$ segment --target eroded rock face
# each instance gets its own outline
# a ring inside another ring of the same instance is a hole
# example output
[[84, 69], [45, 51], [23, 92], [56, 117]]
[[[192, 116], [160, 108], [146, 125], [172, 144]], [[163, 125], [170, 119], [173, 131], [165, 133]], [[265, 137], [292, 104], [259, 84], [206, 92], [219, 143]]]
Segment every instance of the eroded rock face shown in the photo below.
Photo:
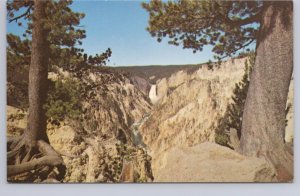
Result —
[[153, 178], [151, 167], [151, 158], [147, 153], [144, 148], [122, 143], [122, 142], [115, 138], [111, 138], [107, 140], [96, 137], [80, 137], [70, 126], [61, 126], [63, 127], [53, 129], [48, 131], [49, 140], [54, 149], [61, 154], [65, 163], [67, 168], [67, 172], [63, 182], [120, 182], [121, 173], [125, 162], [130, 162], [134, 168], [134, 182], [151, 182]]
[[218, 69], [210, 70], [206, 65], [192, 73], [188, 73], [184, 71], [179, 71], [175, 73], [169, 78], [164, 78], [157, 82], [156, 86], [157, 95], [158, 99], [148, 120], [143, 123], [140, 128], [141, 134], [146, 145], [150, 147], [153, 160], [152, 165], [154, 170], [160, 166], [159, 160], [162, 155], [170, 149], [174, 147], [185, 147], [192, 146], [207, 141], [214, 142], [214, 126], [216, 126], [217, 120], [225, 112], [227, 105], [230, 101], [236, 83], [240, 81], [244, 73], [245, 59], [236, 59], [222, 63]]
[[[171, 76], [159, 79], [152, 87], [152, 93], [148, 82], [142, 78], [135, 82], [118, 73], [87, 71], [79, 80], [86, 85], [86, 94], [82, 98], [82, 102], [84, 111], [78, 121], [70, 120], [63, 122], [58, 126], [49, 125], [47, 132], [51, 144], [57, 152], [61, 154], [67, 167], [67, 173], [63, 182], [151, 182], [154, 178], [154, 182], [269, 182], [274, 180], [274, 169], [263, 159], [244, 157], [229, 149], [212, 143], [215, 137], [214, 130], [218, 118], [223, 115], [227, 106], [230, 102], [235, 84], [241, 80], [244, 73], [245, 59], [236, 59], [222, 63], [219, 68], [209, 69], [205, 64], [200, 68], [189, 72], [182, 70], [174, 72]], [[27, 123], [25, 113], [12, 107], [8, 107], [8, 136], [21, 135]], [[287, 116], [286, 141], [292, 143], [293, 137], [293, 82], [291, 82], [290, 91], [287, 105], [292, 104]], [[52, 79], [58, 79], [57, 74], [49, 74]], [[73, 77], [69, 74], [62, 73], [63, 77]], [[147, 96], [150, 92], [152, 104]]]
[[[69, 128], [69, 137], [64, 138], [64, 130], [56, 129], [49, 136], [51, 144], [57, 151], [61, 151], [66, 147], [63, 158], [67, 166], [67, 173], [65, 179], [66, 182], [119, 182], [124, 162], [130, 162], [134, 168], [133, 171], [135, 176], [134, 181], [150, 181], [153, 179], [150, 162], [151, 158], [143, 147], [139, 147], [134, 144], [134, 136], [131, 129], [133, 123], [140, 120], [145, 114], [150, 112], [151, 106], [145, 98], [142, 92], [135, 87], [130, 80], [118, 73], [102, 72], [88, 72], [81, 78], [81, 82], [88, 86], [91, 85], [86, 92], [87, 97], [83, 101], [84, 113], [82, 114], [79, 122], [73, 122], [73, 131]], [[55, 141], [55, 137], [60, 138]], [[70, 133], [75, 131], [75, 134]]]
[[191, 147], [176, 147], [171, 149], [160, 158], [161, 167], [156, 168], [154, 174], [156, 182], [271, 182], [275, 180], [275, 171], [269, 163], [263, 159], [243, 156], [234, 151], [216, 144], [214, 143], [207, 142]]
[[143, 92], [145, 96], [146, 95], [147, 95], [151, 87], [150, 83], [144, 78], [137, 76], [133, 76], [130, 78], [133, 83], [133, 85]]
[[[51, 145], [62, 157], [66, 165], [67, 171], [63, 181], [66, 182], [120, 182], [120, 178], [123, 166], [125, 162], [131, 164], [133, 168], [133, 182], [145, 182], [152, 181], [153, 177], [151, 167], [151, 158], [143, 146], [139, 146], [134, 144], [135, 139], [131, 129], [132, 124], [142, 119], [144, 115], [150, 112], [151, 106], [141, 91], [136, 88], [129, 79], [120, 74], [111, 71], [101, 72], [87, 70], [80, 78], [72, 78], [78, 80], [83, 84], [85, 93], [81, 98], [83, 108], [83, 112], [80, 117], [76, 120], [67, 119], [59, 125], [48, 124], [47, 133]], [[27, 123], [27, 114], [10, 107], [9, 108], [8, 117], [9, 124], [8, 135], [21, 135]], [[73, 77], [69, 74], [67, 75], [58, 72], [58, 73], [49, 74], [50, 78], [55, 80], [62, 77]], [[21, 117], [16, 118], [18, 113], [22, 113]], [[9, 118], [13, 114], [14, 118]]]
[[[240, 82], [244, 73], [246, 57], [241, 59], [235, 59], [224, 62], [218, 68], [210, 69], [205, 65], [193, 72], [187, 72], [183, 70], [176, 72], [169, 77], [158, 80], [155, 87], [155, 94], [150, 92], [149, 96], [154, 105], [153, 110], [150, 116], [140, 127], [140, 132], [146, 145], [150, 148], [152, 159], [152, 168], [156, 181], [176, 181], [178, 182], [187, 181], [267, 181], [271, 178], [261, 179], [258, 176], [268, 167], [263, 164], [259, 165], [258, 170], [251, 168], [256, 172], [262, 170], [262, 172], [252, 173], [252, 177], [242, 174], [238, 174], [233, 178], [229, 177], [225, 180], [226, 172], [224, 174], [224, 179], [210, 176], [206, 178], [206, 173], [203, 178], [195, 175], [189, 179], [184, 167], [191, 173], [193, 172], [195, 162], [191, 159], [191, 167], [188, 162], [183, 162], [177, 167], [171, 164], [177, 161], [172, 159], [172, 154], [177, 155], [177, 159], [185, 159], [185, 153], [196, 156], [197, 160], [197, 155], [193, 153], [193, 147], [204, 142], [214, 142], [215, 135], [214, 131], [217, 121], [224, 113], [228, 104], [230, 103], [236, 83]], [[287, 115], [286, 142], [291, 142], [293, 137], [293, 80], [291, 83], [287, 106], [291, 106]], [[258, 161], [253, 159], [248, 159], [244, 158], [249, 166], [251, 161]], [[222, 168], [220, 161], [220, 165], [215, 165], [220, 173]], [[211, 161], [208, 160], [201, 165], [204, 167]], [[178, 169], [178, 176], [173, 176], [173, 174]], [[229, 168], [229, 164], [222, 169]], [[170, 159], [167, 166], [166, 160]], [[206, 169], [213, 169], [213, 167], [209, 167]], [[206, 159], [211, 159], [209, 155]], [[233, 160], [234, 165], [237, 160]], [[246, 167], [244, 170], [251, 169]], [[229, 159], [222, 161], [231, 161]], [[170, 176], [175, 177], [172, 180]], [[180, 178], [181, 175], [186, 177]], [[178, 154], [175, 153], [178, 149]], [[223, 159], [221, 155], [220, 159]]]

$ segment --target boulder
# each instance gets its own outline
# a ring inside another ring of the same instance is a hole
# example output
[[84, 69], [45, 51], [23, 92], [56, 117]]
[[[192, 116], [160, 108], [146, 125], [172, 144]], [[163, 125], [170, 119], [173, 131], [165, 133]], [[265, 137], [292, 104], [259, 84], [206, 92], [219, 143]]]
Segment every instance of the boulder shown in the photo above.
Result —
[[275, 179], [275, 171], [269, 163], [263, 159], [252, 157], [245, 157], [230, 149], [216, 144], [214, 143], [207, 142], [191, 147], [174, 148], [169, 151], [161, 158], [160, 167], [158, 167], [154, 170], [155, 182], [273, 182]]

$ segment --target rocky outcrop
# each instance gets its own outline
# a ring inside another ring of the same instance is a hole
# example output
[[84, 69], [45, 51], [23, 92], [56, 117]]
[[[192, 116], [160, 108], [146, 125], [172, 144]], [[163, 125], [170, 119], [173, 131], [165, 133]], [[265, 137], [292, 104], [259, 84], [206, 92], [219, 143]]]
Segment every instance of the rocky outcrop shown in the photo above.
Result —
[[156, 97], [154, 108], [149, 119], [142, 124], [139, 129], [145, 143], [151, 150], [151, 154], [153, 158], [152, 165], [153, 170], [160, 166], [160, 160], [168, 150], [174, 147], [184, 147], [193, 146], [206, 141], [214, 142], [214, 127], [217, 123], [217, 119], [225, 112], [227, 105], [230, 101], [236, 83], [240, 81], [244, 73], [245, 59], [235, 59], [223, 63], [218, 67], [213, 70], [209, 69], [207, 65], [204, 65], [196, 71], [189, 73], [183, 70], [176, 72], [168, 78], [164, 78], [156, 82]]
[[[179, 182], [186, 181], [269, 181], [271, 178], [258, 177], [269, 167], [260, 161], [244, 157], [245, 165], [238, 165], [238, 161], [233, 159], [232, 163], [235, 168], [231, 168], [231, 172], [236, 172], [236, 176], [225, 177], [231, 173], [223, 173], [220, 178], [210, 176], [206, 173], [204, 176], [196, 174], [192, 175], [194, 168], [193, 164], [198, 165], [197, 156], [194, 152], [194, 147], [204, 142], [215, 142], [215, 133], [214, 131], [217, 121], [224, 113], [228, 104], [231, 103], [231, 98], [235, 86], [242, 78], [244, 72], [246, 57], [239, 59], [233, 59], [223, 63], [211, 70], [206, 64], [193, 72], [189, 72], [185, 70], [181, 70], [174, 73], [169, 77], [157, 80], [156, 84], [152, 86], [152, 91], [150, 90], [149, 96], [153, 104], [154, 109], [149, 117], [139, 128], [141, 134], [144, 142], [150, 149], [150, 153], [152, 157], [152, 168], [156, 181], [175, 181]], [[290, 89], [287, 106], [289, 109], [287, 115], [286, 142], [291, 142], [293, 137], [293, 81], [291, 81]], [[222, 168], [223, 161], [227, 162], [231, 160], [223, 157], [221, 152], [219, 163], [213, 166], [206, 168], [212, 170], [214, 167], [219, 168], [218, 172], [222, 173], [222, 169], [230, 171], [230, 163]], [[238, 138], [230, 138], [234, 149], [239, 145]], [[244, 176], [243, 171], [240, 175], [236, 169], [240, 167], [245, 167], [245, 173], [249, 172], [249, 176]], [[251, 161], [258, 161], [259, 164], [250, 169]], [[208, 164], [211, 160], [206, 160], [203, 164], [203, 173]], [[185, 162], [186, 158], [185, 154], [189, 154], [192, 159]], [[206, 143], [207, 148], [214, 147], [212, 144]], [[181, 159], [180, 165], [175, 164]], [[173, 155], [179, 160], [173, 160]], [[195, 162], [191, 157], [195, 155]], [[169, 160], [167, 167], [166, 160]], [[205, 157], [209, 159], [211, 156]], [[202, 146], [202, 149], [206, 147]], [[178, 176], [173, 175], [178, 174]]]
[[[151, 109], [151, 105], [140, 90], [136, 88], [128, 78], [111, 70], [95, 69], [97, 70], [87, 70], [78, 78], [60, 70], [55, 73], [50, 73], [49, 78], [53, 80], [62, 79], [69, 77], [80, 82], [83, 87], [82, 97], [80, 99], [82, 103], [82, 113], [78, 119], [67, 119], [57, 125], [48, 124], [47, 131], [51, 146], [61, 155], [66, 165], [67, 171], [63, 181], [66, 182], [120, 182], [121, 173], [125, 162], [132, 164], [133, 182], [145, 182], [153, 180], [151, 165], [151, 158], [143, 146], [134, 145], [135, 136], [132, 132], [131, 128], [134, 123], [141, 120]], [[26, 126], [27, 121], [26, 118], [27, 114], [12, 107], [9, 107], [8, 116], [9, 127], [8, 128], [8, 135], [21, 135]]]
[[[85, 94], [87, 95], [82, 102], [84, 111], [79, 121], [72, 122], [76, 134], [68, 134], [72, 137], [68, 137], [62, 142], [64, 133], [58, 128], [53, 129], [53, 133], [49, 133], [50, 142], [54, 149], [59, 151], [65, 154], [66, 152], [72, 156], [67, 155], [63, 157], [67, 167], [67, 173], [65, 179], [66, 182], [119, 182], [122, 170], [125, 162], [129, 162], [132, 164], [135, 177], [134, 181], [142, 181], [144, 182], [153, 180], [150, 162], [151, 158], [143, 147], [133, 144], [135, 139], [131, 129], [132, 124], [140, 120], [147, 113], [151, 110], [151, 106], [141, 91], [134, 86], [130, 80], [122, 75], [115, 72], [91, 71], [88, 70], [81, 78], [81, 83], [87, 87]], [[55, 134], [59, 139], [55, 140]], [[68, 132], [72, 132], [70, 128]]]
[[[138, 68], [144, 71], [142, 76], [132, 74], [128, 77], [111, 70], [88, 70], [79, 78], [73, 77], [84, 86], [84, 93], [81, 98], [83, 109], [81, 116], [77, 120], [67, 119], [58, 126], [49, 124], [47, 132], [51, 144], [57, 152], [61, 154], [67, 167], [67, 172], [63, 182], [149, 182], [153, 181], [158, 182], [270, 182], [274, 180], [275, 173], [273, 169], [265, 160], [251, 157], [245, 157], [227, 148], [214, 144], [215, 135], [214, 131], [217, 121], [224, 113], [227, 106], [231, 101], [235, 84], [241, 80], [244, 73], [245, 58], [229, 60], [212, 69], [206, 65], [189, 66], [187, 69], [168, 66], [161, 68], [169, 72], [164, 73], [156, 67]], [[8, 136], [21, 135], [27, 123], [25, 112], [9, 106], [7, 116]], [[287, 117], [286, 140], [288, 144], [293, 144], [293, 82], [292, 80], [287, 106], [288, 110]], [[73, 76], [69, 73], [60, 71], [48, 74], [52, 80]], [[239, 145], [239, 141], [234, 137], [231, 144], [235, 147]]]
[[82, 137], [69, 126], [63, 126], [59, 128], [49, 129], [48, 134], [50, 142], [54, 149], [62, 155], [67, 168], [67, 172], [64, 179], [64, 182], [123, 182], [121, 178], [122, 171], [126, 166], [125, 162], [130, 162], [133, 168], [134, 176], [133, 182], [143, 182], [152, 181], [153, 179], [151, 168], [151, 158], [147, 153], [144, 148], [122, 143], [122, 142], [115, 138], [111, 138], [106, 140], [95, 136], [86, 137]]
[[147, 96], [149, 91], [151, 87], [150, 83], [149, 82], [149, 81], [144, 78], [137, 76], [132, 76], [131, 78], [130, 76], [131, 82], [132, 80], [133, 85], [143, 92], [145, 96], [146, 95]]
[[271, 182], [275, 180], [275, 170], [263, 159], [251, 157], [245, 157], [230, 149], [213, 143], [207, 142], [191, 147], [175, 147], [168, 151], [164, 156], [160, 158], [160, 167], [156, 169], [154, 174], [156, 182]]

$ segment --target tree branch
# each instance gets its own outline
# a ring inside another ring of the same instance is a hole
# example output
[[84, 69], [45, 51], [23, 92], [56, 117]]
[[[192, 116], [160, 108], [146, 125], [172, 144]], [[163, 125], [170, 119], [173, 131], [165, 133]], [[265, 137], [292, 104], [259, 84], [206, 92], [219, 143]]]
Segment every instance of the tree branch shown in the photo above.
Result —
[[[242, 46], [231, 51], [230, 50], [230, 54], [233, 54], [242, 49], [248, 46], [254, 41], [255, 41], [255, 39], [251, 39], [251, 40], [247, 42], [243, 45]], [[222, 59], [224, 59], [231, 56], [228, 54], [222, 57], [220, 58]]]
[[255, 41], [255, 39], [251, 39], [250, 41], [245, 43], [245, 44], [238, 48], [232, 51], [232, 53], [234, 53], [240, 50], [241, 49], [242, 49], [248, 46], [254, 41]]
[[23, 17], [28, 17], [29, 14], [30, 16], [30, 11], [33, 6], [33, 4], [29, 5], [29, 6], [25, 12], [26, 13], [24, 13], [9, 20], [9, 24], [10, 23], [14, 21], [18, 22], [17, 21], [17, 20]]
[[242, 26], [256, 22], [259, 22], [260, 17], [260, 13], [258, 13], [254, 15], [244, 19], [237, 20], [233, 20], [228, 17], [228, 15], [224, 18], [224, 22], [229, 25], [238, 26]]

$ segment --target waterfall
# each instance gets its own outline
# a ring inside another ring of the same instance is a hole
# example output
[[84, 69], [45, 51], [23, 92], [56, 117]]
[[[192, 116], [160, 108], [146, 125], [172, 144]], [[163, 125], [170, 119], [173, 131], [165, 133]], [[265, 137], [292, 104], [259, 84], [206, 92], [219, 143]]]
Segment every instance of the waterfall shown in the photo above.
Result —
[[154, 104], [158, 101], [157, 90], [157, 86], [155, 85], [151, 85], [151, 88], [149, 93], [149, 97], [152, 103]]

